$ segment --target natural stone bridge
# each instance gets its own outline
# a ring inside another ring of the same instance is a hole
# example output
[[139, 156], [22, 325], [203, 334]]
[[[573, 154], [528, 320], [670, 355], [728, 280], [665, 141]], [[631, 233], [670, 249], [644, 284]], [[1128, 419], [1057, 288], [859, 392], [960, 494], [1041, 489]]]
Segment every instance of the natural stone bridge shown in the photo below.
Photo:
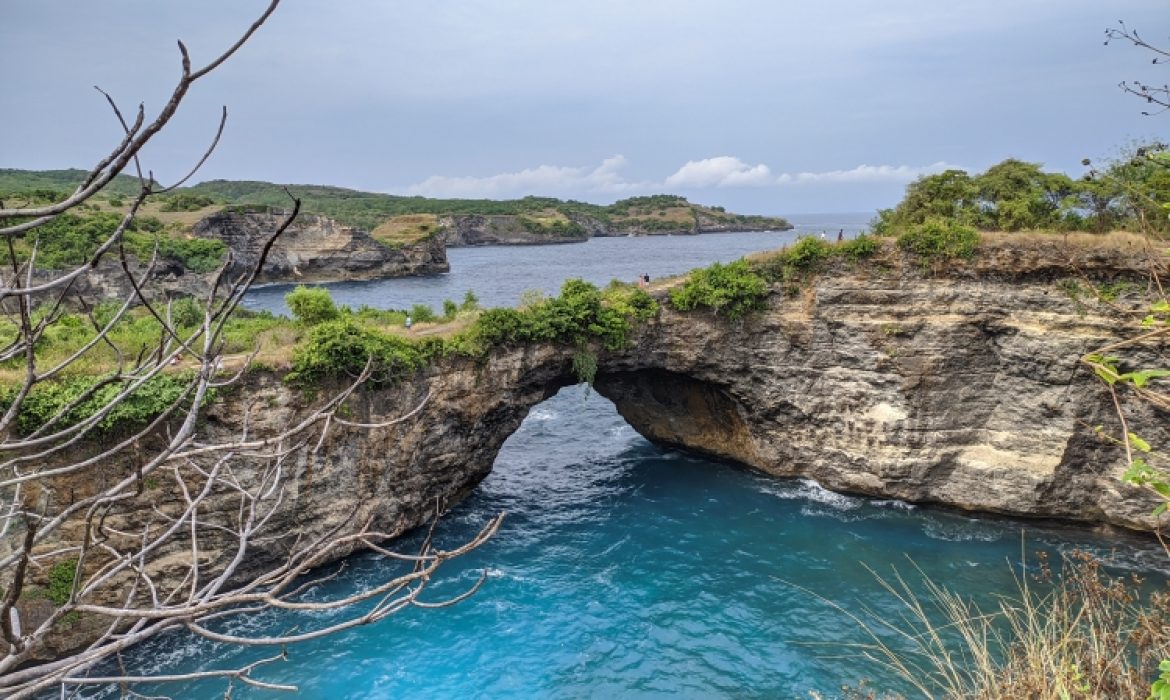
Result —
[[[988, 253], [971, 263], [925, 275], [920, 266], [880, 267], [824, 275], [796, 294], [772, 293], [766, 310], [737, 323], [707, 312], [680, 313], [669, 309], [635, 331], [631, 347], [619, 352], [600, 351], [595, 386], [641, 434], [656, 442], [731, 459], [772, 475], [812, 477], [827, 488], [977, 511], [1151, 529], [1152, 498], [1118, 479], [1125, 462], [1117, 445], [1098, 436], [1091, 426], [1117, 424], [1107, 389], [1077, 362], [1082, 354], [1128, 331], [1105, 305], [1063, 294], [1056, 282], [1069, 276], [1067, 255], [1054, 247]], [[445, 359], [402, 386], [363, 393], [355, 400], [357, 419], [372, 422], [407, 413], [429, 395], [424, 408], [410, 421], [386, 430], [334, 429], [320, 453], [304, 452], [288, 485], [282, 523], [274, 523], [276, 531], [311, 537], [345, 522], [398, 532], [421, 523], [434, 512], [434, 503], [454, 504], [489, 473], [500, 447], [534, 406], [577, 379], [572, 370], [573, 348], [539, 345], [495, 349], [486, 360]], [[302, 394], [263, 378], [213, 411], [229, 425], [246, 402], [266, 401], [261, 428], [287, 426], [304, 408]], [[1081, 272], [1102, 279], [1137, 278], [1141, 265], [1089, 259], [1080, 261]], [[1139, 411], [1132, 416], [1149, 442], [1166, 443], [1165, 421]]]

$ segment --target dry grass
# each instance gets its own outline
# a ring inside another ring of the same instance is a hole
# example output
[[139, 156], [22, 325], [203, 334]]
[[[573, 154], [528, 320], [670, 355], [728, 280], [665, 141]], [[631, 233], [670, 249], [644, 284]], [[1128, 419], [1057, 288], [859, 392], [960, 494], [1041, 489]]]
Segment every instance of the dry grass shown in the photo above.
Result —
[[1152, 244], [1156, 247], [1159, 243], [1142, 234], [1126, 231], [1114, 231], [1103, 234], [1097, 234], [1085, 232], [1065, 232], [1025, 231], [1023, 232], [981, 232], [981, 243], [988, 246], [1002, 247], [1027, 245], [1042, 246], [1054, 244], [1082, 250], [1097, 250], [1108, 249], [1131, 250], [1144, 248]]
[[392, 217], [375, 228], [370, 234], [374, 239], [391, 246], [398, 246], [413, 243], [433, 235], [438, 229], [437, 215], [431, 214], [411, 214]]
[[[924, 577], [917, 588], [897, 573], [890, 580], [874, 574], [880, 585], [903, 609], [900, 619], [891, 620], [872, 611], [853, 612], [829, 603], [858, 623], [871, 640], [852, 649], [860, 658], [893, 672], [925, 698], [985, 700], [1097, 700], [1147, 697], [1160, 660], [1170, 655], [1170, 594], [1164, 589], [1143, 595], [1140, 578], [1108, 576], [1097, 559], [1081, 551], [1065, 556], [1061, 573], [1054, 576], [1042, 558], [1037, 579], [1017, 578], [1018, 590], [1002, 597], [988, 610]], [[870, 690], [851, 697], [880, 697]]]
[[652, 219], [683, 224], [690, 226], [694, 219], [691, 207], [669, 207], [664, 209], [644, 208], [631, 208], [628, 215], [614, 217], [615, 224], [632, 219]]
[[[189, 211], [169, 212], [160, 210], [165, 202], [159, 201], [150, 201], [142, 205], [139, 216], [148, 216], [157, 218], [170, 227], [186, 232], [190, 232], [195, 224], [202, 219], [223, 209], [223, 204], [214, 204], [195, 211]], [[100, 211], [124, 213], [126, 206], [117, 207], [111, 206], [107, 201], [91, 200], [90, 204], [96, 205]]]

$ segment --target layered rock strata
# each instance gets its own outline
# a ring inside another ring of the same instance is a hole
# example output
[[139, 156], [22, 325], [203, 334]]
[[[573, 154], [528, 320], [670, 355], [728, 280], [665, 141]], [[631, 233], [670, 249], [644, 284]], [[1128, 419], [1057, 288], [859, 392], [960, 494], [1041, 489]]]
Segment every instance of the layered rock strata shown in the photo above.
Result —
[[[447, 272], [449, 268], [443, 243], [439, 237], [431, 237], [412, 244], [394, 247], [380, 243], [363, 230], [342, 225], [326, 217], [301, 213], [272, 248], [257, 282], [310, 282], [356, 280]], [[195, 236], [221, 240], [232, 250], [233, 271], [238, 273], [254, 268], [267, 240], [283, 221], [283, 213], [266, 210], [251, 211], [226, 211], [206, 217], [194, 226]]]

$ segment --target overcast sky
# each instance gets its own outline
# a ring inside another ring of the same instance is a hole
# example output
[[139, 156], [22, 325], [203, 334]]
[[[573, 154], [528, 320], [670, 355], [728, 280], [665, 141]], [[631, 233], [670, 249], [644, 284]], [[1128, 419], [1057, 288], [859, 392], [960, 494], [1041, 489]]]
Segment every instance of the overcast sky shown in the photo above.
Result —
[[[146, 165], [162, 178], [179, 176], [199, 157], [223, 104], [230, 110], [226, 137], [199, 177], [328, 184], [389, 193], [498, 198], [540, 194], [606, 203], [625, 196], [667, 191], [748, 213], [864, 211], [894, 204], [914, 177], [951, 166], [977, 171], [1010, 156], [1080, 175], [1082, 157], [1105, 158], [1130, 141], [1168, 135], [1170, 116], [1142, 117], [1142, 105], [1116, 88], [1120, 79], [1170, 80], [1170, 67], [1150, 65], [1151, 56], [1126, 44], [1103, 45], [1103, 30], [1122, 19], [1151, 38], [1170, 45], [1168, 0], [778, 0], [432, 0], [415, 2], [286, 0], [267, 25], [229, 62], [196, 86], [172, 126], [147, 155]], [[183, 39], [198, 64], [232, 42], [266, 4], [258, 0], [0, 0], [0, 166], [38, 169], [91, 166], [118, 140], [118, 127], [93, 84], [108, 90], [129, 111], [140, 101], [153, 111], [163, 104], [179, 68], [175, 39]]]

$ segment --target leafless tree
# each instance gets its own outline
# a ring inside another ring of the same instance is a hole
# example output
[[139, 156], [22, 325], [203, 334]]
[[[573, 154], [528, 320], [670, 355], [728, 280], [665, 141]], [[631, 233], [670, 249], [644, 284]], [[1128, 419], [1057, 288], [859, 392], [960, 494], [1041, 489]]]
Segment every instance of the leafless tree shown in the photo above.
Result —
[[[439, 566], [482, 544], [501, 524], [494, 518], [471, 540], [448, 552], [437, 549], [429, 536], [416, 554], [397, 554], [384, 547], [391, 534], [359, 522], [307, 541], [295, 541], [278, 560], [257, 570], [252, 553], [281, 503], [293, 456], [319, 448], [331, 427], [377, 431], [416, 418], [420, 408], [378, 423], [356, 423], [339, 410], [370, 374], [369, 368], [342, 390], [275, 435], [255, 432], [249, 412], [229, 437], [205, 434], [198, 417], [214, 393], [227, 391], [241, 379], [246, 365], [223, 369], [224, 329], [275, 242], [297, 215], [301, 203], [292, 198], [291, 212], [265, 242], [259, 263], [246, 274], [229, 274], [230, 260], [222, 266], [201, 305], [203, 320], [193, 333], [173, 321], [173, 305], [152, 287], [158, 254], [142, 266], [127, 253], [124, 236], [149, 198], [184, 184], [210, 156], [225, 126], [226, 108], [210, 146], [186, 176], [164, 187], [138, 162], [141, 149], [169, 123], [193, 85], [228, 60], [267, 21], [279, 2], [274, 0], [232, 46], [198, 69], [180, 41], [181, 73], [168, 101], [151, 120], [142, 106], [127, 120], [113, 98], [102, 92], [125, 133], [119, 144], [89, 172], [70, 195], [47, 204], [0, 202], [0, 231], [8, 252], [0, 272], [0, 309], [12, 331], [0, 344], [0, 362], [22, 377], [5, 395], [0, 431], [0, 697], [24, 698], [58, 688], [63, 696], [90, 684], [120, 684], [128, 694], [136, 681], [179, 681], [210, 677], [268, 688], [293, 689], [254, 678], [255, 670], [282, 657], [286, 645], [380, 620], [406, 607], [450, 604], [471, 594], [480, 585], [438, 603], [418, 597]], [[36, 265], [39, 228], [89, 201], [124, 171], [136, 173], [140, 186], [113, 233], [92, 250], [85, 263], [46, 278]], [[176, 627], [221, 642], [274, 647], [273, 656], [246, 666], [181, 675], [140, 677], [124, 673], [98, 675], [127, 648]], [[37, 346], [71, 308], [87, 308], [77, 293], [83, 279], [115, 260], [130, 289], [109, 319], [89, 311], [92, 339], [69, 357], [46, 364]], [[305, 574], [355, 549], [371, 549], [404, 562], [403, 569], [373, 587], [325, 600], [303, 597], [322, 580]], [[171, 366], [181, 356], [189, 378], [179, 395], [145, 425], [113, 439], [99, 439], [101, 426], [121, 405], [160, 377], [177, 375]], [[35, 427], [21, 426], [22, 409], [47, 385], [77, 370], [99, 347], [114, 353], [117, 362], [89, 388]], [[225, 619], [273, 608], [295, 611], [343, 611], [323, 627], [272, 637], [249, 637], [223, 632]], [[128, 316], [146, 313], [158, 321], [158, 344], [131, 357], [111, 341], [111, 331]], [[39, 615], [27, 614], [28, 589], [50, 571], [67, 573], [60, 599]], [[56, 658], [47, 650], [62, 626], [83, 619], [92, 632], [81, 647]], [[166, 503], [155, 502], [144, 484], [164, 483], [172, 496]], [[17, 242], [32, 252], [18, 256]]]
[[[1124, 91], [1142, 99], [1156, 111], [1142, 113], [1147, 115], [1170, 110], [1170, 85], [1166, 84], [1159, 86], [1140, 80], [1119, 82], [1119, 87]], [[1105, 30], [1107, 46], [1112, 40], [1121, 40], [1130, 43], [1139, 48], [1146, 50], [1152, 54], [1151, 64], [1156, 65], [1170, 63], [1170, 49], [1149, 43], [1136, 29], [1132, 29], [1120, 20], [1117, 27]]]

